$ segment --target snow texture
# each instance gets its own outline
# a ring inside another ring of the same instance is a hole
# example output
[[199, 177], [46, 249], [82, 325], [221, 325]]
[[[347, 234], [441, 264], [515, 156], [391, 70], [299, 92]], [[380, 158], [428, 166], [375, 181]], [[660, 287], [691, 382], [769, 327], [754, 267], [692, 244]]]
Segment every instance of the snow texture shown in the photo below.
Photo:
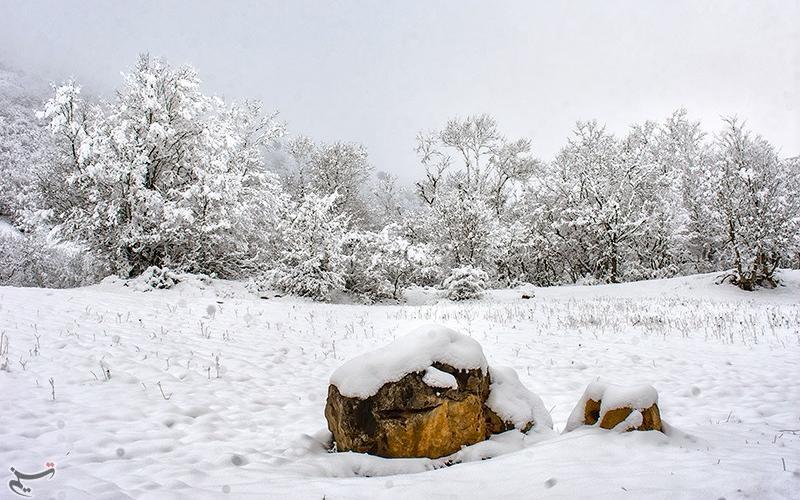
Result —
[[446, 364], [459, 370], [480, 369], [485, 373], [489, 369], [480, 344], [473, 339], [450, 328], [441, 325], [429, 324], [420, 326], [408, 334], [381, 348], [356, 357], [344, 364], [334, 372], [329, 382], [337, 388], [343, 396], [364, 399], [374, 395], [385, 384], [398, 381], [410, 373], [424, 371], [436, 362]]

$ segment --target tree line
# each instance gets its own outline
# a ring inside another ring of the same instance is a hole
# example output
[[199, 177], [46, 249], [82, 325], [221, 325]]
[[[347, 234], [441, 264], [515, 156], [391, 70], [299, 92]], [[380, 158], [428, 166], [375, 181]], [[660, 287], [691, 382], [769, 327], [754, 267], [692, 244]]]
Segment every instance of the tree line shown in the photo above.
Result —
[[75, 82], [58, 85], [43, 103], [22, 92], [3, 92], [0, 101], [0, 213], [20, 232], [0, 236], [0, 283], [41, 286], [74, 286], [92, 282], [109, 273], [130, 278], [163, 269], [253, 281], [252, 285], [325, 300], [342, 291], [370, 301], [400, 297], [408, 286], [512, 287], [518, 284], [609, 283], [718, 271], [742, 289], [776, 286], [775, 269], [800, 266], [800, 160], [781, 157], [774, 147], [735, 118], [723, 118], [720, 130], [709, 135], [681, 109], [662, 121], [633, 124], [623, 136], [614, 135], [596, 121], [579, 122], [553, 161], [537, 159], [529, 139], [508, 139], [491, 116], [483, 114], [451, 119], [438, 130], [418, 134], [415, 147], [425, 175], [409, 187], [390, 174], [374, 171], [363, 145], [343, 142], [324, 143], [305, 137], [291, 137], [275, 113], [265, 113], [256, 101], [230, 103], [202, 92], [197, 72], [189, 66], [173, 67], [161, 59], [143, 55], [124, 77], [112, 101], [86, 99]]

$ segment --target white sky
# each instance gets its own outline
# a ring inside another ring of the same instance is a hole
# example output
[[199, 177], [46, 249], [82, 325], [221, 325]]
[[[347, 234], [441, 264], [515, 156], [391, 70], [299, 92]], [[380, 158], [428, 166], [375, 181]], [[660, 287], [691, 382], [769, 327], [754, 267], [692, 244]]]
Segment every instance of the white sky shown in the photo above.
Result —
[[0, 0], [0, 61], [34, 76], [57, 81], [73, 76], [91, 92], [107, 95], [120, 82], [119, 73], [133, 64], [139, 51], [164, 56], [174, 64], [189, 62], [197, 68], [208, 92], [231, 98], [259, 98], [268, 109], [278, 109], [292, 132], [306, 134], [318, 139], [356, 141], [367, 145], [375, 169], [392, 171], [408, 182], [423, 173], [413, 151], [416, 132], [441, 127], [449, 117], [485, 112], [493, 114], [509, 137], [531, 137], [537, 156], [549, 160], [564, 143], [576, 120], [596, 118], [620, 134], [634, 121], [665, 118], [673, 109], [684, 107], [709, 130], [719, 129], [721, 115], [735, 114], [747, 120], [750, 128], [766, 137], [787, 156], [800, 155], [800, 1], [717, 2], [645, 1], [548, 2], [394, 1], [172, 2], [30, 1]]

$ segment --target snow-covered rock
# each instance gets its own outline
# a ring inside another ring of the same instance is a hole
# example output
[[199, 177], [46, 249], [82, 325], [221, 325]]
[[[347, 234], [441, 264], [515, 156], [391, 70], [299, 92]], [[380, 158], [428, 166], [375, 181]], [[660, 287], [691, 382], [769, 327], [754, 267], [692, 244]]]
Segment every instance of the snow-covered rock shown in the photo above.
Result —
[[[335, 385], [330, 385], [325, 410], [325, 415], [338, 451], [352, 451], [390, 458], [409, 458], [416, 457], [439, 458], [458, 452], [461, 448], [485, 440], [490, 434], [483, 405], [489, 393], [489, 375], [480, 369], [459, 369], [437, 362], [433, 370], [426, 369], [408, 374], [398, 381], [386, 383], [373, 395], [364, 399], [343, 396]], [[450, 387], [435, 387], [446, 384]]]
[[489, 369], [479, 344], [469, 337], [439, 325], [426, 325], [382, 348], [355, 358], [338, 369], [331, 378], [325, 412], [326, 418], [338, 450], [362, 452], [390, 458], [424, 457], [438, 458], [454, 454], [463, 447], [483, 441], [493, 435], [514, 429], [525, 432], [538, 427], [552, 428], [552, 421], [540, 398], [522, 386], [515, 372], [510, 368]]
[[540, 397], [523, 386], [513, 368], [496, 366], [490, 368], [491, 383], [489, 397], [486, 402], [486, 406], [494, 412], [506, 425], [510, 425], [523, 432], [541, 426], [552, 428], [552, 419]]
[[662, 430], [662, 424], [658, 407], [658, 395], [656, 389], [649, 385], [623, 386], [608, 384], [601, 382], [593, 382], [588, 386], [580, 400], [570, 415], [565, 428], [565, 433], [584, 425], [596, 425], [602, 428], [622, 431], [633, 430]]

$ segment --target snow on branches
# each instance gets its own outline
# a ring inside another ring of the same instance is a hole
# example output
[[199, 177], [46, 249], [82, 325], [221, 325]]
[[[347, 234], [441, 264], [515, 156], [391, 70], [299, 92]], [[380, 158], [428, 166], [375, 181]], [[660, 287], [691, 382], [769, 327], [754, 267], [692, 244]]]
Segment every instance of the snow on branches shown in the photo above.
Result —
[[224, 276], [238, 275], [265, 244], [264, 236], [275, 221], [275, 208], [281, 204], [277, 178], [263, 169], [260, 150], [282, 134], [282, 128], [271, 115], [263, 116], [257, 104], [227, 105], [220, 100], [203, 95], [199, 89], [200, 81], [193, 68], [186, 66], [173, 68], [160, 59], [143, 56], [126, 76], [115, 101], [105, 105], [90, 105], [80, 98], [80, 88], [70, 83], [56, 88], [54, 96], [45, 103], [41, 117], [48, 120], [58, 148], [58, 160], [53, 168], [68, 188], [44, 196], [42, 208], [49, 211], [62, 234], [85, 243], [92, 251], [106, 258], [115, 272], [133, 277], [151, 266], [165, 266], [190, 271], [214, 272]]

